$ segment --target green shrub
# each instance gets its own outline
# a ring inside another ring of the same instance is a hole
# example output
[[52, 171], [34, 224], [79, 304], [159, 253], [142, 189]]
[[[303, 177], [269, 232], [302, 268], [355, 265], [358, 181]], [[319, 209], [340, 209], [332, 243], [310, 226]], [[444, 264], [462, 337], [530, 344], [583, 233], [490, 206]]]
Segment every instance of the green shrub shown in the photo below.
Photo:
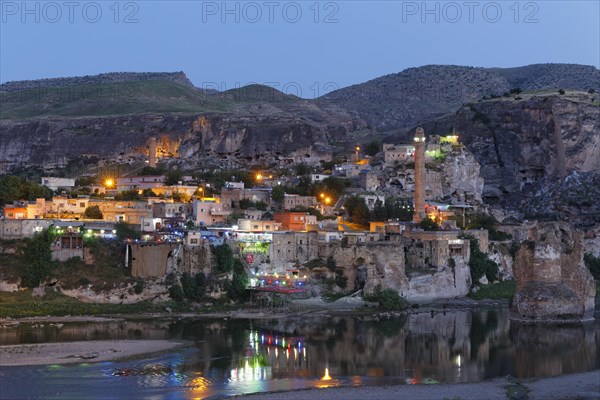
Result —
[[213, 252], [216, 258], [216, 262], [215, 271], [218, 273], [225, 273], [230, 272], [233, 268], [234, 260], [233, 253], [231, 249], [228, 245], [221, 245], [213, 248]]
[[184, 297], [190, 300], [195, 301], [200, 301], [204, 296], [204, 289], [198, 286], [196, 279], [191, 277], [188, 273], [184, 273], [181, 278], [181, 284], [183, 292]]
[[184, 299], [184, 293], [182, 288], [179, 284], [175, 284], [169, 288], [169, 297], [178, 302], [182, 302]]
[[103, 215], [99, 207], [100, 206], [89, 206], [85, 209], [84, 213], [84, 217], [90, 219], [103, 219]]
[[380, 285], [377, 285], [373, 294], [369, 295], [365, 295], [364, 298], [366, 301], [375, 302], [379, 303], [380, 307], [386, 310], [404, 310], [409, 307], [409, 303], [404, 298], [399, 295], [397, 291], [390, 289], [382, 289]]
[[142, 279], [137, 279], [135, 284], [133, 288], [135, 294], [141, 294], [143, 291], [145, 286], [144, 284], [144, 280]]
[[479, 280], [485, 275], [489, 282], [491, 283], [497, 280], [499, 269], [498, 264], [488, 258], [488, 256], [479, 249], [479, 241], [471, 235], [464, 235], [463, 238], [470, 240], [470, 256], [469, 265], [473, 285], [477, 284]]
[[31, 288], [37, 287], [43, 280], [47, 278], [51, 271], [52, 267], [50, 243], [52, 239], [47, 230], [37, 234], [26, 242], [23, 252], [25, 259], [25, 264], [21, 270], [20, 276], [22, 285]]

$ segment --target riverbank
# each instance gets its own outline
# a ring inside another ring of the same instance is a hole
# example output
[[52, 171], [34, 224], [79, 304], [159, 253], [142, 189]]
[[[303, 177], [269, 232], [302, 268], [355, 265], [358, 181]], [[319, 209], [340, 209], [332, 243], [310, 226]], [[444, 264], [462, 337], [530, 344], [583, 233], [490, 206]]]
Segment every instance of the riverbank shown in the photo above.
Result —
[[9, 345], [0, 346], [0, 367], [57, 364], [68, 364], [86, 362], [99, 362], [108, 361], [172, 350], [186, 345], [185, 343], [162, 340], [122, 340], [118, 341], [90, 341]]
[[600, 369], [590, 372], [539, 379], [517, 381], [513, 378], [499, 378], [478, 383], [466, 384], [416, 385], [401, 385], [382, 387], [334, 388], [304, 390], [281, 393], [272, 393], [237, 396], [235, 400], [279, 400], [285, 397], [286, 400], [362, 400], [366, 399], [373, 400], [405, 399], [418, 400], [556, 400], [600, 400]]

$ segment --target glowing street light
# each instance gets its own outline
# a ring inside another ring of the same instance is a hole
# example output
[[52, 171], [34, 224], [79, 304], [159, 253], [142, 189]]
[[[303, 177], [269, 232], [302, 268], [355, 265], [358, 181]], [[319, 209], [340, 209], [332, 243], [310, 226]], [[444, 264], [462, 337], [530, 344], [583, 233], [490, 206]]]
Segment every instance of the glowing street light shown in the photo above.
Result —
[[110, 179], [106, 179], [104, 183], [106, 188], [111, 188], [113, 187], [115, 183], [114, 180], [109, 178]]
[[325, 200], [325, 204], [329, 205], [330, 204], [332, 199], [330, 197], [326, 197]]
[[263, 176], [259, 173], [257, 174], [256, 175], [256, 180], [258, 181], [262, 180]]

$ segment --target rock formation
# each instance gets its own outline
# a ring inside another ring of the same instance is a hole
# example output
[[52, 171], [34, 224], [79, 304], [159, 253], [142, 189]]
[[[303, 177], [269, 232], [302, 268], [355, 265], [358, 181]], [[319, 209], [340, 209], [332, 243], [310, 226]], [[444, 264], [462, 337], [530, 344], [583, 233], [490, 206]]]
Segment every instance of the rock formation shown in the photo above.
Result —
[[482, 196], [484, 201], [511, 210], [517, 210], [530, 219], [541, 216], [559, 215], [579, 225], [585, 221], [600, 222], [600, 210], [597, 202], [592, 200], [600, 195], [598, 185], [600, 166], [600, 109], [596, 94], [581, 92], [568, 92], [564, 95], [553, 92], [531, 94], [522, 94], [518, 97], [504, 97], [468, 104], [459, 109], [454, 115], [429, 121], [423, 124], [425, 131], [431, 134], [438, 134], [455, 129], [461, 140], [480, 166], [484, 184]]
[[527, 321], [538, 322], [572, 322], [593, 318], [595, 287], [593, 277], [583, 262], [583, 233], [575, 230], [568, 223], [544, 222], [532, 227], [528, 240], [522, 242], [516, 254], [514, 266], [514, 275], [517, 286], [517, 292], [513, 299], [513, 318]]

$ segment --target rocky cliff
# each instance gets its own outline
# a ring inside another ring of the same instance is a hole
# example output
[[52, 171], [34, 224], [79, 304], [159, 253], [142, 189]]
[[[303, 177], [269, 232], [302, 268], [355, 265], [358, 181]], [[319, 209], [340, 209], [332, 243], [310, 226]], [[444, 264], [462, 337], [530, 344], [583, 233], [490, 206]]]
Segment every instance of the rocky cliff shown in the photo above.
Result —
[[445, 134], [454, 129], [481, 166], [481, 175], [484, 179], [483, 198], [488, 202], [519, 211], [528, 216], [559, 214], [565, 217], [600, 221], [600, 215], [597, 202], [592, 200], [600, 195], [597, 182], [600, 171], [600, 104], [593, 94], [585, 92], [568, 92], [564, 95], [554, 92], [539, 92], [539, 93], [507, 97], [469, 104], [460, 108], [455, 114], [433, 120], [424, 124], [425, 131], [431, 134]]
[[[232, 157], [240, 162], [284, 159], [299, 161], [317, 161], [330, 159], [332, 151], [328, 141], [328, 128], [319, 125], [312, 121], [284, 116], [275, 117], [239, 116], [216, 114], [186, 115], [174, 114], [160, 115], [145, 114], [114, 117], [84, 118], [49, 118], [21, 121], [0, 121], [0, 159], [13, 167], [46, 166], [50, 164], [81, 157], [96, 157], [107, 160], [134, 161], [139, 158], [144, 158], [143, 153], [150, 137], [165, 137], [177, 146], [173, 152], [185, 159], [187, 169], [209, 157]], [[340, 124], [338, 128], [345, 129]]]
[[528, 240], [522, 243], [516, 254], [514, 265], [514, 277], [518, 288], [512, 303], [516, 318], [528, 321], [563, 322], [577, 321], [593, 318], [595, 292], [596, 290], [593, 278], [583, 261], [583, 233], [573, 229], [566, 223], [545, 222], [537, 224], [531, 228]]

